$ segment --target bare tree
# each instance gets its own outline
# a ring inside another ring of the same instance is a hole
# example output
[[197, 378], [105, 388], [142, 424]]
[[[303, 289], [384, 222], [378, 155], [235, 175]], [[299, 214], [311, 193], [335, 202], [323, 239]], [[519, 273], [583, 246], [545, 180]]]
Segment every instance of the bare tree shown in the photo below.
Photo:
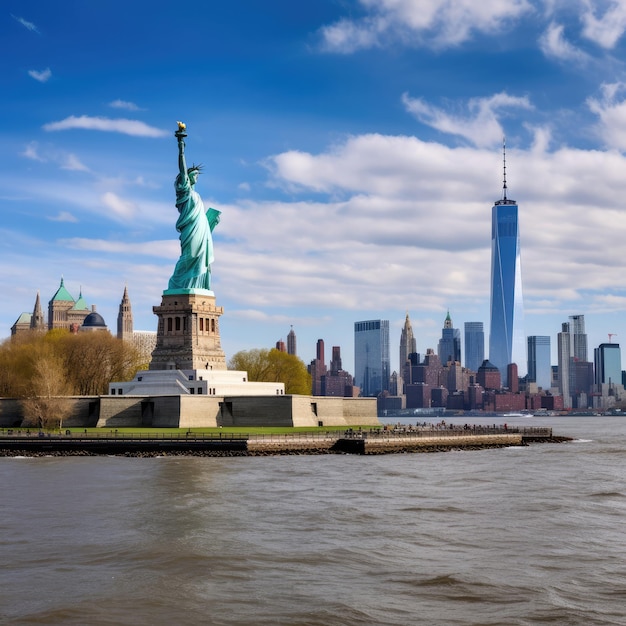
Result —
[[72, 408], [70, 398], [64, 397], [67, 392], [68, 386], [62, 360], [50, 349], [44, 348], [33, 354], [33, 375], [30, 381], [29, 391], [21, 401], [24, 418], [24, 425], [42, 428], [62, 427], [62, 421], [70, 415]]
[[73, 392], [79, 395], [98, 395], [107, 393], [108, 384], [114, 380], [124, 381], [132, 378], [139, 367], [140, 357], [137, 349], [131, 344], [112, 336], [107, 332], [96, 332], [70, 335], [63, 339], [61, 348], [65, 369]]

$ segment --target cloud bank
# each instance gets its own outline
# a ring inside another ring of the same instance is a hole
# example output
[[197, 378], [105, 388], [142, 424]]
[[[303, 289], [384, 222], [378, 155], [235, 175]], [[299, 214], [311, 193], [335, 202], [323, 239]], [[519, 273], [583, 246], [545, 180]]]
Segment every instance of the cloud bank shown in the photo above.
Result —
[[333, 52], [350, 53], [360, 49], [383, 45], [399, 41], [411, 45], [426, 45], [438, 48], [458, 46], [477, 34], [505, 30], [510, 22], [531, 11], [533, 6], [526, 0], [490, 0], [483, 2], [472, 0], [401, 0], [359, 0], [364, 16], [360, 18], [343, 18], [332, 24], [323, 27], [320, 32], [323, 49]]
[[84, 115], [82, 116], [70, 116], [60, 121], [47, 123], [43, 127], [45, 131], [58, 131], [75, 129], [88, 130], [96, 130], [106, 132], [116, 132], [132, 136], [158, 138], [166, 136], [170, 134], [165, 131], [148, 125], [141, 121], [126, 119], [113, 119], [102, 117], [93, 117]]

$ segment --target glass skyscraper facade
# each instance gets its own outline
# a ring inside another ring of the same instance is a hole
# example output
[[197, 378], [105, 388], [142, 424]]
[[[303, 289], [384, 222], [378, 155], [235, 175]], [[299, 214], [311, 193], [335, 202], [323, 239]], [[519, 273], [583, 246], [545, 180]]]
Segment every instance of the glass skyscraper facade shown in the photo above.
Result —
[[476, 373], [484, 360], [484, 328], [482, 322], [465, 322], [464, 327], [465, 357], [465, 367]]
[[506, 193], [504, 199], [496, 202], [492, 210], [492, 248], [489, 352], [488, 359], [500, 370], [503, 386], [507, 386], [507, 365], [514, 362], [519, 366], [525, 364], [525, 340], [523, 330], [523, 308], [521, 274], [520, 241], [518, 223], [518, 207], [515, 201], [506, 199]]
[[544, 390], [550, 389], [552, 382], [551, 353], [551, 345], [549, 336], [529, 336], [527, 340], [528, 350], [528, 380], [535, 383]]
[[366, 321], [356, 322], [354, 326], [355, 368], [354, 385], [361, 387], [361, 395], [365, 397], [378, 396], [381, 392], [389, 390], [390, 368], [389, 343], [389, 320], [370, 320]]
[[619, 344], [611, 343], [604, 343], [594, 350], [595, 380], [596, 384], [621, 384], [622, 379], [621, 358], [621, 352]]
[[585, 362], [588, 360], [587, 353], [587, 336], [585, 330], [585, 324], [584, 315], [573, 315], [569, 317], [569, 327], [571, 346], [571, 356], [577, 360]]
[[571, 341], [569, 329], [569, 323], [562, 323], [562, 331], [557, 334], [558, 381], [558, 385], [559, 391], [563, 397], [564, 408], [572, 408], [572, 401], [570, 393], [570, 374], [571, 352]]

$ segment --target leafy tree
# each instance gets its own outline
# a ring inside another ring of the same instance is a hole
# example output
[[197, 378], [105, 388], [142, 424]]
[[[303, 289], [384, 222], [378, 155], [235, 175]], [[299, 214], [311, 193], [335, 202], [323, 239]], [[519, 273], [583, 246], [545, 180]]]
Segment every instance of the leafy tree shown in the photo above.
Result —
[[269, 352], [267, 349], [254, 349], [247, 351], [240, 351], [233, 355], [229, 361], [228, 368], [232, 370], [238, 370], [247, 371], [248, 375], [248, 380], [256, 382], [267, 382], [272, 380], [269, 376], [269, 360], [268, 356]]
[[311, 395], [311, 377], [303, 361], [296, 356], [274, 349], [253, 349], [248, 351], [241, 351], [237, 353], [229, 360], [228, 367], [233, 370], [244, 370], [248, 372], [248, 379], [253, 382], [281, 382], [285, 384], [285, 394]]

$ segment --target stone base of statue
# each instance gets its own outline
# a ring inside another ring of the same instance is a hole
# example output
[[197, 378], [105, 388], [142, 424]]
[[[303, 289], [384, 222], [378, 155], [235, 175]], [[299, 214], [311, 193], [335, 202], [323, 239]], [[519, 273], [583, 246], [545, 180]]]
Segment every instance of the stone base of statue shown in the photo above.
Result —
[[150, 370], [227, 370], [225, 355], [221, 347], [219, 324], [219, 318], [223, 313], [223, 308], [216, 306], [214, 293], [208, 290], [192, 289], [188, 290], [167, 290], [163, 293], [161, 305], [152, 308], [158, 318], [157, 341], [149, 367]]

